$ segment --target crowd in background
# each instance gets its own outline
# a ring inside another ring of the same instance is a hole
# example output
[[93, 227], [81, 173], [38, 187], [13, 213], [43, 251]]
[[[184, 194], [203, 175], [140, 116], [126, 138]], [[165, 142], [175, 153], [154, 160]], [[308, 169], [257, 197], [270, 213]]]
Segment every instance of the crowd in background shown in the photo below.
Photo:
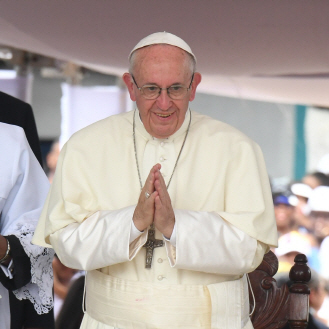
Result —
[[290, 269], [294, 263], [294, 258], [298, 253], [302, 253], [306, 255], [308, 260], [308, 264], [311, 269], [311, 281], [309, 282], [310, 292], [310, 314], [311, 320], [319, 324], [313, 328], [328, 328], [329, 324], [329, 257], [328, 257], [329, 245], [329, 167], [327, 172], [312, 172], [304, 176], [300, 182], [295, 182], [279, 190], [273, 189], [273, 198], [275, 214], [279, 237], [278, 248], [272, 251], [278, 256], [279, 263], [279, 267], [276, 279], [283, 282], [288, 280]]

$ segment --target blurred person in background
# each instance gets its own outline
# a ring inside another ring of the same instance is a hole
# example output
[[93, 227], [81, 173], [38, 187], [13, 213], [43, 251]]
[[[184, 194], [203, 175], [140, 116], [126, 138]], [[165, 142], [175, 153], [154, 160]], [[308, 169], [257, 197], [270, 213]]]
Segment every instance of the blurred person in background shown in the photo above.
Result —
[[[319, 255], [320, 268], [319, 272], [327, 281], [329, 278], [329, 212], [329, 186], [319, 186], [314, 189], [310, 195], [308, 202], [309, 211], [309, 215], [311, 220], [313, 224], [313, 232], [317, 239], [320, 246]], [[321, 308], [318, 312], [318, 315], [323, 318], [327, 320], [327, 325], [329, 325], [329, 299], [327, 295]]]
[[309, 212], [309, 216], [312, 222], [313, 226], [313, 232], [318, 241], [319, 247], [320, 245], [319, 258], [321, 267], [320, 268], [320, 274], [327, 279], [329, 279], [329, 218], [329, 186], [319, 186], [313, 190], [309, 198], [308, 202]]
[[318, 317], [325, 321], [326, 324], [329, 328], [329, 281], [327, 280], [325, 280], [325, 288], [326, 294], [323, 302], [320, 308], [317, 313]]
[[283, 194], [279, 194], [274, 197], [274, 209], [276, 222], [279, 236], [283, 235], [292, 231], [297, 230], [297, 225], [293, 215], [294, 215], [294, 210], [295, 208], [293, 204], [289, 201], [289, 197]]
[[37, 246], [31, 244], [31, 240], [43, 206], [49, 187], [49, 183], [43, 170], [32, 151], [28, 143], [23, 129], [18, 126], [0, 123], [0, 176], [1, 180], [0, 189], [0, 268], [0, 311], [0, 329], [47, 329], [52, 329], [54, 325], [53, 314], [53, 298], [52, 294], [53, 282], [51, 263], [53, 256], [53, 250]]
[[294, 264], [294, 259], [297, 254], [301, 253], [306, 255], [310, 267], [318, 269], [319, 268], [318, 249], [314, 245], [312, 237], [308, 234], [304, 234], [297, 231], [292, 231], [279, 237], [278, 246], [274, 251], [274, 252], [278, 258], [279, 264], [278, 272], [284, 272], [289, 271]]
[[42, 167], [42, 158], [41, 151], [37, 129], [32, 109], [30, 105], [16, 98], [4, 93], [0, 91], [0, 122], [14, 125], [19, 126], [23, 128], [28, 142], [33, 152]]
[[82, 306], [83, 302], [84, 286], [85, 281], [85, 277], [86, 276], [82, 275], [75, 280], [74, 280], [70, 286], [65, 299], [58, 315], [55, 322], [55, 329], [79, 329], [83, 318], [84, 313], [83, 311], [84, 307]]
[[50, 150], [46, 156], [47, 173], [47, 177], [48, 177], [50, 183], [52, 183], [53, 177], [55, 173], [57, 163], [60, 151], [60, 145], [58, 140], [55, 140], [52, 144], [50, 148]]
[[314, 172], [305, 175], [302, 180], [302, 184], [303, 183], [310, 186], [313, 189], [319, 186], [329, 186], [329, 176], [321, 172]]
[[311, 220], [310, 222], [309, 212], [307, 203], [310, 195], [315, 188], [319, 186], [329, 186], [329, 177], [325, 173], [319, 172], [315, 172], [307, 174], [303, 177], [302, 182], [295, 183], [291, 185], [291, 190], [293, 194], [297, 197], [297, 202], [295, 208], [294, 217], [297, 223], [300, 228], [304, 227], [308, 232], [313, 232], [313, 225]]
[[[311, 269], [311, 279], [308, 284], [310, 290], [309, 301], [309, 320], [306, 329], [328, 329], [327, 323], [326, 319], [319, 316], [318, 313], [323, 304], [325, 299], [328, 294], [326, 288], [326, 280], [322, 277], [313, 269]], [[285, 272], [278, 273], [275, 277], [279, 288], [285, 284], [287, 284], [289, 288], [292, 283], [289, 278], [289, 271], [283, 271]], [[290, 329], [290, 325], [288, 324], [282, 329]]]
[[327, 312], [329, 311], [327, 307], [324, 303], [328, 297], [328, 290], [327, 292], [328, 281], [324, 277], [320, 276], [318, 272], [311, 268], [311, 279], [308, 284], [310, 291], [309, 300], [310, 312], [313, 318], [317, 321], [326, 325], [318, 328], [327, 328], [328, 322], [328, 314], [325, 319], [322, 317], [321, 312], [322, 307], [325, 307]]
[[299, 253], [303, 253], [308, 257], [308, 261], [311, 267], [318, 269], [319, 267], [318, 252], [318, 245], [316, 239], [304, 229], [299, 226], [294, 216], [295, 212], [295, 205], [297, 200], [294, 196], [286, 194], [279, 194], [274, 197], [274, 208], [276, 221], [279, 235], [278, 248], [274, 250], [275, 254], [278, 256], [279, 264], [279, 271], [284, 271], [291, 268], [294, 263], [294, 257]]
[[66, 297], [71, 284], [72, 280], [74, 276], [78, 271], [70, 268], [62, 264], [56, 254], [52, 262], [54, 277], [54, 314], [55, 320], [60, 311], [63, 303]]
[[312, 223], [310, 219], [307, 215], [307, 209], [308, 209], [307, 205], [308, 199], [312, 191], [312, 189], [309, 185], [301, 183], [296, 183], [291, 185], [291, 189], [292, 193], [296, 196], [297, 200], [294, 210], [294, 214], [293, 215], [300, 230], [306, 229], [305, 230], [305, 232], [312, 232]]

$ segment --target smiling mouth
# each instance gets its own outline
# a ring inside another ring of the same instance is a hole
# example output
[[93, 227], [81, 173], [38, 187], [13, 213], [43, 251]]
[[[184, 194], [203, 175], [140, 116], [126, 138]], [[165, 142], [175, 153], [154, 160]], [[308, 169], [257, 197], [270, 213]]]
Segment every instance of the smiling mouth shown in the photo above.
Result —
[[166, 118], [172, 115], [173, 114], [164, 114], [156, 113], [156, 115], [162, 118]]

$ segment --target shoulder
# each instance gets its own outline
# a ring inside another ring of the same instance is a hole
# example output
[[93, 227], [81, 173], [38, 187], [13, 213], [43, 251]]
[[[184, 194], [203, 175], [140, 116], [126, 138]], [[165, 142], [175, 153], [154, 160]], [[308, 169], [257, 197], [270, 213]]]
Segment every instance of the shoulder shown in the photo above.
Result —
[[21, 100], [7, 94], [0, 92], [0, 105], [1, 109], [0, 114], [0, 122], [4, 122], [6, 123], [13, 124], [24, 127], [27, 121], [34, 120], [34, 118], [31, 106], [27, 103], [26, 103]]
[[19, 126], [7, 124], [0, 122], [0, 141], [1, 139], [0, 147], [0, 158], [6, 160], [6, 163], [13, 163], [19, 159], [21, 155], [26, 154], [30, 152], [30, 147], [27, 141], [24, 130]]
[[253, 140], [236, 128], [228, 124], [197, 112], [192, 111], [192, 121], [191, 130], [200, 138], [205, 138], [217, 142], [228, 144], [232, 146], [235, 145], [246, 145], [255, 146], [257, 145]]
[[5, 93], [1, 92], [0, 93], [0, 98], [1, 106], [4, 106], [4, 108], [8, 108], [8, 110], [12, 110], [17, 108], [22, 109], [30, 109], [31, 107], [29, 104], [17, 98]]
[[132, 129], [133, 111], [123, 113], [111, 116], [104, 119], [96, 122], [84, 128], [73, 134], [67, 143], [68, 146], [86, 146], [90, 145], [95, 144], [99, 145], [106, 141], [107, 143], [111, 141], [117, 142], [123, 139], [127, 135], [132, 134]]
[[7, 124], [0, 122], [0, 141], [1, 139], [0, 148], [0, 180], [3, 184], [2, 183], [0, 194], [3, 193], [5, 196], [13, 185], [14, 186], [17, 177], [28, 169], [27, 163], [20, 160], [29, 158], [30, 153], [28, 143], [26, 139], [24, 131], [21, 127]]
[[2, 141], [6, 141], [7, 143], [12, 142], [23, 142], [26, 138], [23, 128], [19, 126], [14, 125], [1, 122], [0, 123], [0, 136], [2, 143], [0, 144], [6, 144]]

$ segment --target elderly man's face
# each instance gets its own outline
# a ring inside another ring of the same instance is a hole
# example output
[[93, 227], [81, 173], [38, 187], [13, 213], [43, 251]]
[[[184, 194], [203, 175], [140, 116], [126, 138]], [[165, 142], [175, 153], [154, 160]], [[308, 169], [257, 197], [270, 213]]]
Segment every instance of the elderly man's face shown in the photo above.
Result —
[[[136, 102], [143, 123], [145, 128], [153, 137], [160, 138], [167, 138], [176, 132], [181, 126], [184, 121], [189, 102], [193, 100], [195, 96], [196, 87], [201, 82], [201, 74], [195, 73], [191, 87], [183, 99], [174, 100], [169, 97], [166, 90], [162, 90], [160, 96], [155, 99], [145, 99], [131, 78], [130, 74], [126, 73], [123, 78], [129, 90], [131, 99]], [[156, 85], [162, 88], [167, 88], [173, 85], [182, 85], [188, 88], [191, 81], [193, 72], [188, 64], [187, 55], [184, 51], [177, 47], [166, 45], [156, 45], [138, 50], [133, 76], [139, 88], [145, 85]]]

